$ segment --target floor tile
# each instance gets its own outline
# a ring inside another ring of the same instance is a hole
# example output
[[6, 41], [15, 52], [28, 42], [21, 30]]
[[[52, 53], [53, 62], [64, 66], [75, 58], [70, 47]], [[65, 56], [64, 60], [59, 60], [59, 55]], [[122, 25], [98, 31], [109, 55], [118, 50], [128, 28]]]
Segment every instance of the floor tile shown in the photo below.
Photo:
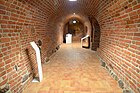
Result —
[[[117, 83], [100, 64], [100, 63], [94, 51], [92, 51], [89, 49], [84, 49], [80, 47], [80, 43], [74, 43], [70, 44], [63, 44], [60, 49], [60, 50], [55, 53], [51, 58], [49, 63], [43, 64], [43, 75], [44, 77], [42, 82], [40, 83], [31, 83], [28, 88], [25, 89], [23, 93], [122, 93], [122, 90], [119, 88]], [[116, 90], [118, 91], [113, 91]]]

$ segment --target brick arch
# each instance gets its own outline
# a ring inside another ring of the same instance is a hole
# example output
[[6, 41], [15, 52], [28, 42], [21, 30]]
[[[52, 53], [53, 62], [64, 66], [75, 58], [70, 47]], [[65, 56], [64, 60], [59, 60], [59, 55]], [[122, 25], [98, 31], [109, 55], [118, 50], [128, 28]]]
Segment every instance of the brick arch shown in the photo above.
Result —
[[91, 35], [91, 39], [92, 43], [91, 48], [92, 50], [97, 51], [98, 47], [99, 49], [100, 39], [101, 31], [99, 30], [101, 30], [100, 27], [100, 26], [97, 20], [96, 19], [95, 17], [92, 21], [92, 26]]
[[76, 14], [76, 15], [71, 14], [67, 16], [66, 15], [65, 19], [62, 20], [63, 24], [64, 22], [63, 27], [70, 19], [75, 18], [82, 22], [86, 27], [87, 25], [88, 30], [87, 34], [91, 35], [90, 34], [91, 30], [91, 27], [89, 19], [84, 15], [80, 14]]
[[[66, 41], [66, 39], [65, 38], [67, 33], [70, 33], [74, 35], [71, 37], [73, 37], [73, 41], [80, 41], [81, 38], [85, 36], [86, 36], [87, 32], [86, 33], [84, 22], [81, 22], [81, 20], [77, 18], [73, 17], [69, 19], [67, 23], [65, 23], [63, 33], [63, 43], [67, 42]], [[79, 21], [78, 25], [77, 24], [76, 29], [77, 27], [78, 26], [78, 27], [80, 31], [81, 32], [77, 34], [74, 32], [72, 32], [74, 31], [69, 29], [75, 29], [75, 28], [74, 24], [72, 27], [72, 24], [68, 23], [73, 20], [75, 20]]]
[[[66, 23], [70, 22], [68, 21], [74, 18], [77, 19], [82, 23], [83, 23], [84, 27], [84, 30], [88, 29], [87, 30], [87, 34], [90, 35], [91, 35], [91, 25], [89, 20], [87, 16], [80, 14], [72, 15], [74, 14], [67, 14], [69, 15], [65, 15], [63, 18], [61, 17], [58, 22], [58, 19], [56, 22], [57, 26], [57, 30], [59, 33], [59, 40], [58, 41], [62, 43], [63, 41], [63, 31]], [[61, 20], [60, 21], [60, 19], [61, 19]]]

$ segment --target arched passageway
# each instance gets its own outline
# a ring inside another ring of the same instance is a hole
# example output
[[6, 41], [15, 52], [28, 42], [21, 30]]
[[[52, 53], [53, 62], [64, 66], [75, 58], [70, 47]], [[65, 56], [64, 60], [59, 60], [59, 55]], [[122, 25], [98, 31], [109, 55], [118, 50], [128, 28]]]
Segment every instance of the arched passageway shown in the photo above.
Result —
[[74, 18], [70, 20], [69, 21], [69, 22], [65, 24], [65, 25], [64, 29], [65, 27], [63, 34], [63, 42], [66, 43], [66, 39], [64, 38], [66, 38], [66, 34], [72, 34], [72, 42], [79, 41], [80, 43], [80, 39], [85, 36], [86, 36], [87, 33], [84, 28], [84, 24], [82, 23], [78, 20]]
[[98, 47], [99, 49], [100, 41], [101, 31], [100, 30], [100, 26], [97, 20], [94, 18], [89, 17], [89, 18], [91, 25], [91, 46], [92, 44], [91, 48], [92, 50], [97, 51]]
[[[56, 53], [58, 49], [62, 47], [63, 41], [63, 33], [67, 24], [73, 16], [77, 19], [84, 25], [84, 29], [91, 38], [91, 49], [84, 50], [83, 48], [79, 48], [74, 45], [66, 46], [69, 47], [73, 47], [82, 51], [83, 52], [75, 52], [77, 57], [71, 57], [75, 58], [74, 62], [78, 60], [83, 61], [78, 56], [79, 55], [85, 58], [84, 61], [89, 59], [94, 60], [94, 58], [92, 55], [93, 52], [97, 55], [102, 65], [118, 83], [123, 92], [128, 92], [140, 93], [140, 73], [140, 28], [140, 0], [78, 0], [74, 1], [68, 0], [0, 0], [0, 92], [5, 93], [5, 92], [16, 93], [22, 93], [24, 89], [26, 89], [28, 85], [30, 85], [33, 78], [38, 76], [35, 52], [29, 43], [33, 41], [40, 47], [41, 53], [41, 58], [42, 64], [49, 62]], [[84, 72], [86, 68], [94, 68], [94, 62], [89, 61], [92, 65], [85, 64]], [[76, 49], [72, 49], [67, 51], [67, 56], [72, 56], [71, 51]], [[85, 74], [86, 76], [82, 75], [85, 81], [89, 74]], [[50, 63], [53, 69], [55, 69], [53, 66], [59, 65]], [[88, 71], [93, 75], [94, 71]], [[63, 54], [65, 51], [57, 52]], [[84, 57], [83, 53], [88, 56]], [[87, 85], [81, 82], [80, 84]], [[57, 57], [54, 57], [55, 59], [57, 61]], [[99, 92], [97, 88], [95, 91]], [[104, 79], [103, 77], [99, 79]], [[73, 83], [76, 85], [78, 83]], [[106, 84], [107, 85], [110, 87], [110, 85]], [[48, 74], [52, 75], [51, 73]]]

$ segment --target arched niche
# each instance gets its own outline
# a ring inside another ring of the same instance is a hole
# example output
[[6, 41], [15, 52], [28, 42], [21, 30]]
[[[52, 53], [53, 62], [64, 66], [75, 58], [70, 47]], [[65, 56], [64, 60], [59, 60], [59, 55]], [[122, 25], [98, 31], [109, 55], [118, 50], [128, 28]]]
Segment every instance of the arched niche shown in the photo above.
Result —
[[81, 38], [87, 35], [87, 31], [85, 29], [85, 25], [82, 23], [84, 22], [82, 22], [77, 18], [73, 18], [69, 19], [69, 21], [64, 25], [63, 38], [63, 43], [67, 42], [66, 41], [65, 38], [66, 34], [72, 34], [73, 40], [75, 42], [80, 42]]
[[60, 17], [62, 18], [58, 21], [60, 22], [56, 24], [58, 25], [58, 30], [57, 30], [59, 33], [59, 37], [58, 35], [59, 39], [59, 42], [62, 43], [63, 43], [63, 38], [64, 38], [63, 34], [64, 36], [64, 31], [66, 28], [65, 29], [66, 26], [65, 25], [72, 19], [74, 19], [72, 18], [79, 20], [82, 24], [83, 22], [84, 27], [84, 31], [86, 31], [86, 34], [90, 36], [91, 31], [91, 27], [90, 22], [87, 16], [84, 16], [80, 14], [74, 14], [76, 15], [72, 14], [69, 14], [63, 17]]
[[93, 18], [90, 20], [91, 24], [91, 49], [95, 51], [97, 51], [98, 47], [99, 49], [100, 39], [101, 34], [100, 27], [100, 26], [98, 22], [95, 18]]

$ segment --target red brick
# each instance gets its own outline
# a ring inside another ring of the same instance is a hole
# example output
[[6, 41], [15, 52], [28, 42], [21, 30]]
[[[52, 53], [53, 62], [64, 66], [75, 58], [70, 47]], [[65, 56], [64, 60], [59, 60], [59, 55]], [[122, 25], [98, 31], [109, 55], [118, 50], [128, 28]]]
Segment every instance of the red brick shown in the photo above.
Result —
[[135, 16], [131, 16], [130, 19], [135, 20], [133, 19], [138, 19], [140, 17], [137, 15], [133, 15]]
[[2, 10], [0, 10], [0, 14], [5, 15], [6, 13], [6, 11]]
[[137, 12], [137, 14], [139, 14], [140, 16], [140, 8]]
[[[9, 68], [5, 71], [8, 73], [12, 71], [12, 68]], [[12, 73], [12, 75], [13, 75], [13, 74]]]
[[137, 2], [135, 1], [133, 2], [132, 3], [133, 6], [137, 5]]
[[138, 19], [137, 20], [136, 18], [135, 23], [140, 23], [140, 18]]
[[132, 8], [130, 8], [125, 11], [128, 13], [132, 11]]
[[3, 67], [4, 67], [4, 62], [0, 62], [0, 68]]
[[0, 71], [4, 71], [4, 68], [0, 67]]
[[12, 65], [8, 64], [4, 67], [7, 69], [11, 67], [11, 66]]
[[132, 16], [137, 15], [137, 12], [135, 11], [132, 12], [128, 15]]
[[134, 33], [134, 36], [139, 36], [140, 38], [140, 33]]
[[137, 42], [134, 44], [139, 45], [140, 45], [140, 42]]
[[3, 48], [1, 51], [3, 52], [7, 51], [7, 48]]
[[[133, 37], [133, 40], [140, 41], [140, 37]], [[138, 36], [137, 33], [136, 36]]]
[[12, 61], [13, 60], [9, 59], [4, 62], [7, 64], [8, 64], [12, 62]]
[[1, 78], [4, 80], [7, 79], [7, 75], [5, 75]]
[[5, 81], [0, 82], [0, 86], [2, 86], [7, 83], [7, 79], [3, 80]]
[[0, 23], [3, 24], [7, 24], [7, 20], [0, 19]]
[[127, 20], [127, 24], [134, 24], [134, 21], [132, 20]]
[[0, 77], [1, 77], [6, 74], [6, 71], [1, 71], [0, 73]]
[[9, 42], [10, 42], [10, 38], [2, 38], [0, 39], [2, 43]]
[[137, 5], [133, 7], [134, 10], [139, 9], [140, 9], [140, 4]]
[[3, 56], [0, 52], [0, 58]]
[[13, 3], [12, 5], [11, 3], [10, 8], [14, 8], [15, 10], [16, 7]]
[[5, 1], [4, 0], [0, 0], [0, 4], [3, 5], [5, 4]]

